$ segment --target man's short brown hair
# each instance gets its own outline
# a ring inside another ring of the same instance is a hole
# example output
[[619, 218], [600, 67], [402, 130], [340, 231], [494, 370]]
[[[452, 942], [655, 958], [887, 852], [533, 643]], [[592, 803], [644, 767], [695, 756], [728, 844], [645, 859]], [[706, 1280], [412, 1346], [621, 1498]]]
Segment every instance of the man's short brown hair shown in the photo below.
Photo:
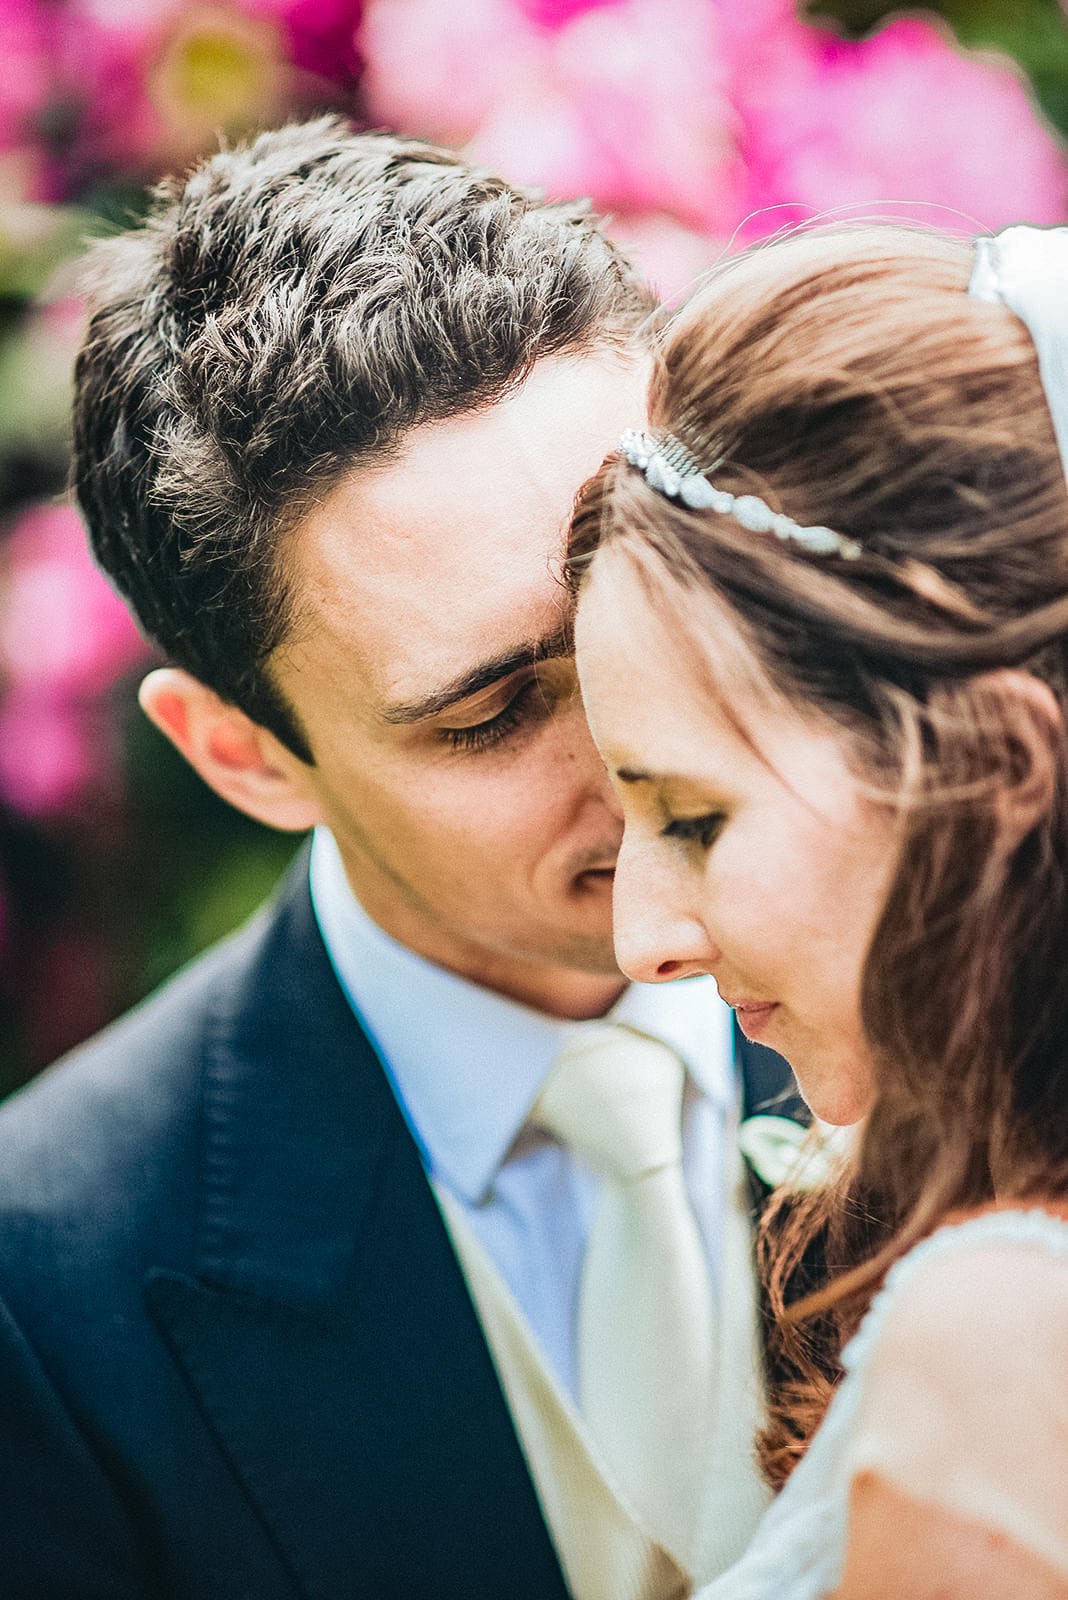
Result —
[[145, 225], [96, 247], [88, 334], [76, 367], [75, 484], [97, 558], [166, 655], [280, 737], [300, 757], [312, 759], [301, 728], [265, 670], [268, 657], [285, 638], [298, 600], [287, 581], [284, 533], [344, 474], [362, 461], [386, 459], [413, 426], [477, 409], [509, 392], [543, 356], [631, 342], [654, 308], [650, 292], [582, 203], [552, 204], [467, 165], [452, 153], [392, 136], [354, 132], [339, 118], [326, 118], [265, 133], [203, 161], [186, 179], [161, 185]]

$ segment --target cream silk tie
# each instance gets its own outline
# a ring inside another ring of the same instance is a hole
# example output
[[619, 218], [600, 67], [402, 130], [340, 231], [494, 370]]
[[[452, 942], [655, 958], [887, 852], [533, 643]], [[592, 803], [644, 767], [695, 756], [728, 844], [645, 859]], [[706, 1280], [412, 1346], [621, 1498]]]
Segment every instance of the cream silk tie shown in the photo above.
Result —
[[650, 1533], [688, 1570], [692, 1571], [712, 1421], [714, 1319], [704, 1249], [685, 1189], [682, 1166], [681, 1121], [684, 1068], [667, 1045], [619, 1024], [592, 1030], [561, 1054], [530, 1117], [586, 1161], [602, 1179], [598, 1204], [582, 1268], [578, 1329], [579, 1407], [610, 1474]]

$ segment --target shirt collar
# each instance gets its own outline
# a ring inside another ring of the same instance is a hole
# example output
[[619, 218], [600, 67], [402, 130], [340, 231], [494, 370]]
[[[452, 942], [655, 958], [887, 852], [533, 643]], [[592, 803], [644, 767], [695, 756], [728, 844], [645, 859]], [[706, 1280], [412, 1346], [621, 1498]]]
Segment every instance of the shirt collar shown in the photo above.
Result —
[[[383, 1064], [429, 1171], [471, 1204], [484, 1199], [561, 1050], [591, 1024], [558, 1019], [490, 991], [419, 956], [387, 935], [365, 912], [350, 888], [336, 843], [327, 829], [317, 828], [312, 842], [311, 897], [326, 948], [343, 988]], [[669, 985], [629, 985], [605, 1020], [625, 1023], [663, 1040], [679, 1053], [699, 1091], [719, 1106], [731, 1103], [735, 1095], [730, 1011], [719, 999], [711, 979], [699, 978]]]

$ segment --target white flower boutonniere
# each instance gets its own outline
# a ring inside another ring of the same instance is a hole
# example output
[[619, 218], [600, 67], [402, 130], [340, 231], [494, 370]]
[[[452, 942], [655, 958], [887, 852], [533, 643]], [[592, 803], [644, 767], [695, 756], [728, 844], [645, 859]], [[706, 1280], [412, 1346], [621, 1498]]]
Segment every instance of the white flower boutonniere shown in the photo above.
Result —
[[815, 1121], [809, 1128], [790, 1118], [763, 1114], [747, 1118], [740, 1124], [738, 1137], [742, 1153], [759, 1178], [771, 1189], [786, 1187], [796, 1192], [809, 1191], [835, 1182], [846, 1166], [856, 1146], [857, 1126], [841, 1127]]

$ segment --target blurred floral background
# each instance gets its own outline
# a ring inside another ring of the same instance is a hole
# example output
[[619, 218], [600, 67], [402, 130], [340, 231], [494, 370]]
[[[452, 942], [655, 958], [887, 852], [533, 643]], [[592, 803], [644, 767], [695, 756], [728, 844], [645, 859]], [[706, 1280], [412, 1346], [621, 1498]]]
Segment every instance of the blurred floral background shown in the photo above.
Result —
[[390, 127], [464, 148], [476, 159], [556, 195], [589, 194], [667, 296], [681, 292], [721, 252], [815, 214], [905, 213], [968, 232], [1016, 220], [1068, 221], [1068, 22], [1059, 0], [954, 0], [902, 13], [870, 0], [429, 0], [0, 0], [0, 1093], [12, 1087], [126, 1006], [248, 912], [268, 890], [294, 846], [217, 803], [137, 712], [136, 682], [153, 657], [88, 557], [78, 517], [66, 495], [70, 366], [81, 328], [76, 265], [86, 239], [137, 219], [149, 184], [229, 135], [321, 109], [342, 109], [360, 125]]

